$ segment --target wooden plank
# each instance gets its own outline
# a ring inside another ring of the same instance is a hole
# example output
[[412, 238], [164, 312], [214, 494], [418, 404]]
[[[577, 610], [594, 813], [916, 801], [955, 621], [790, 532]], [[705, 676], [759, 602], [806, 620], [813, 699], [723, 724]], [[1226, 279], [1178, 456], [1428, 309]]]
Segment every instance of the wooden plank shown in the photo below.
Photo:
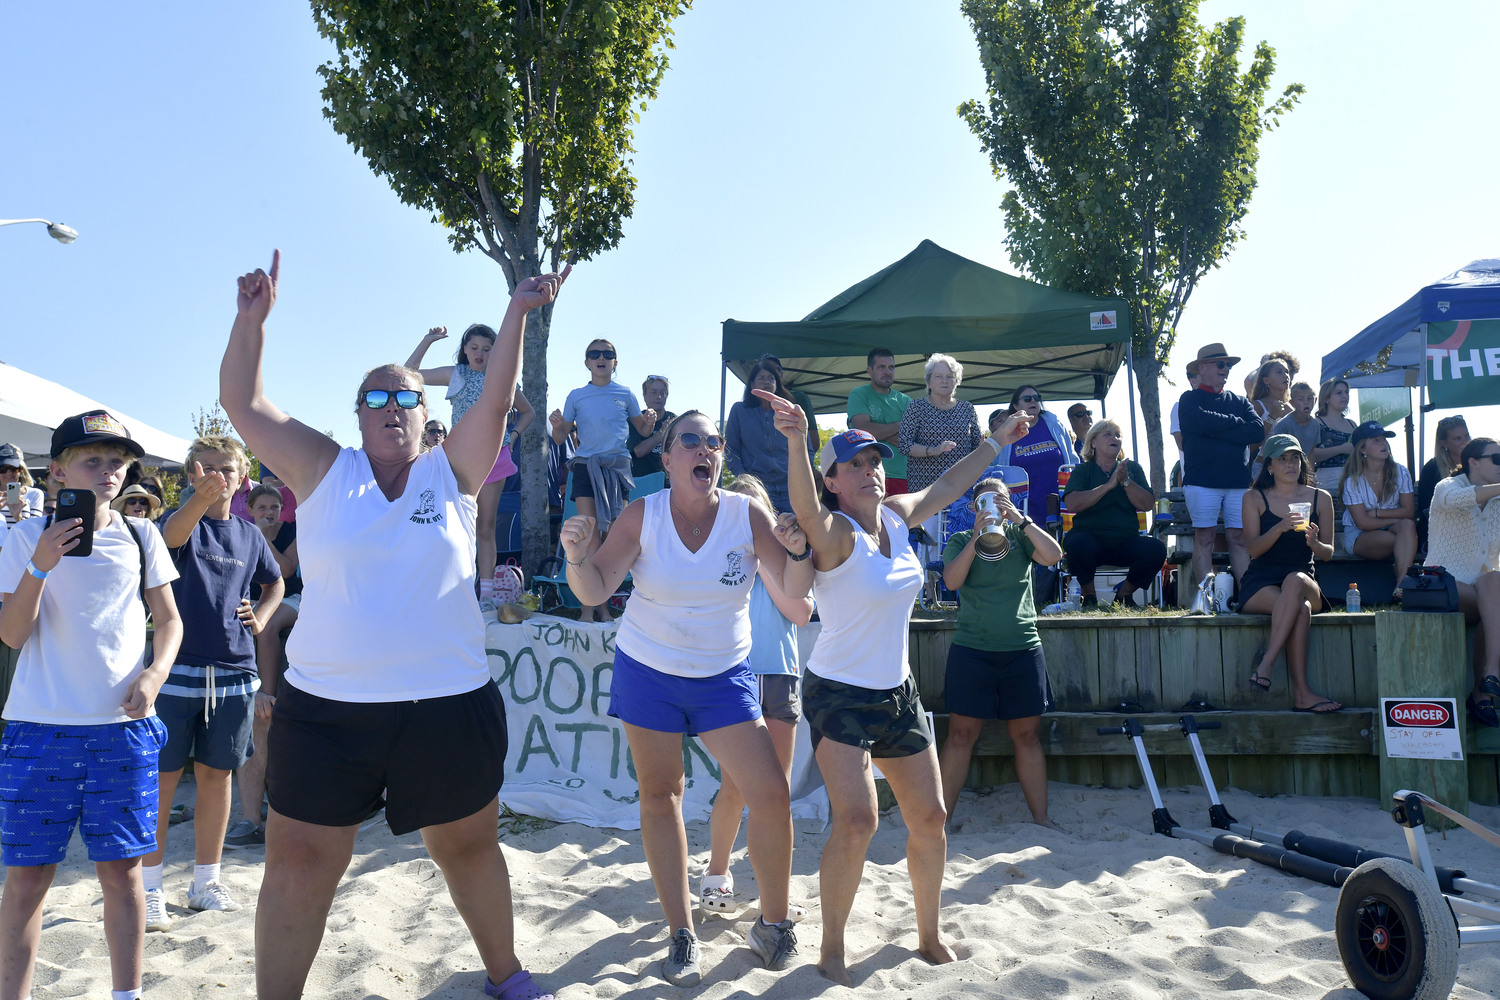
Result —
[[909, 663], [925, 708], [932, 711], [945, 711], [944, 691], [947, 650], [951, 644], [952, 630], [922, 629], [909, 632]]
[[1161, 698], [1163, 707], [1169, 708], [1182, 705], [1190, 701], [1204, 700], [1218, 707], [1225, 707], [1225, 675], [1220, 630], [1179, 624], [1188, 620], [1182, 618], [1156, 630], [1161, 674]]
[[1471, 802], [1493, 805], [1500, 804], [1500, 756], [1490, 755], [1479, 755], [1469, 758], [1469, 785]]
[[[1205, 755], [1221, 754], [1239, 756], [1262, 754], [1306, 755], [1327, 754], [1373, 754], [1373, 711], [1349, 710], [1324, 715], [1278, 711], [1215, 713], [1199, 717], [1199, 722], [1219, 721], [1223, 728], [1199, 733]], [[1044, 752], [1049, 756], [1134, 756], [1133, 742], [1121, 735], [1099, 736], [1097, 727], [1121, 725], [1121, 717], [1094, 713], [1050, 713], [1043, 717], [1042, 734]], [[1144, 725], [1174, 724], [1173, 731], [1145, 733], [1144, 740], [1150, 756], [1191, 756], [1191, 746], [1175, 727], [1178, 715], [1158, 713], [1135, 716]], [[975, 756], [1011, 756], [1014, 750], [1002, 721], [987, 722], [975, 747]], [[936, 726], [945, 733], [946, 720]]]
[[1234, 756], [1229, 761], [1229, 786], [1260, 795], [1291, 794], [1296, 782], [1295, 769], [1295, 758], [1279, 755]]
[[1182, 705], [1182, 701], [1165, 702], [1163, 694], [1164, 674], [1168, 671], [1161, 657], [1159, 629], [1134, 629], [1133, 634], [1134, 655], [1138, 693], [1136, 700], [1148, 709], [1166, 711]]
[[1354, 705], [1374, 708], [1379, 706], [1379, 683], [1377, 665], [1375, 616], [1345, 616], [1349, 622], [1351, 653], [1354, 670]]
[[1269, 637], [1268, 619], [1262, 619], [1268, 624], [1254, 628], [1241, 628], [1224, 631], [1221, 638], [1222, 658], [1222, 677], [1225, 690], [1224, 700], [1218, 705], [1225, 708], [1259, 710], [1288, 708], [1290, 703], [1284, 655], [1279, 655], [1272, 668], [1270, 692], [1264, 692], [1249, 684], [1249, 676], [1255, 666], [1254, 651]]
[[1142, 693], [1138, 682], [1136, 664], [1137, 650], [1134, 638], [1135, 629], [1101, 627], [1098, 631], [1099, 709], [1127, 702], [1136, 702], [1148, 708], [1156, 708], [1142, 700]]
[[1353, 656], [1353, 625], [1346, 620], [1353, 616], [1343, 616], [1347, 619], [1326, 628], [1310, 629], [1307, 671], [1309, 687], [1324, 697], [1330, 698], [1350, 706], [1358, 704]]
[[1064, 711], [1084, 711], [1101, 707], [1099, 672], [1098, 630], [1093, 628], [1047, 628], [1040, 631], [1047, 664], [1048, 674], [1057, 708]]
[[[1380, 697], [1405, 698], [1456, 697], [1461, 705], [1469, 690], [1472, 676], [1469, 663], [1464, 659], [1463, 617], [1458, 614], [1432, 614], [1386, 611], [1377, 612], [1375, 630], [1378, 686]], [[1466, 815], [1469, 808], [1469, 782], [1466, 761], [1438, 761], [1389, 758], [1382, 738], [1378, 740], [1380, 760], [1380, 801], [1387, 802], [1396, 789], [1409, 788], [1429, 795]], [[1468, 727], [1467, 713], [1460, 709], [1458, 721], [1461, 741]]]

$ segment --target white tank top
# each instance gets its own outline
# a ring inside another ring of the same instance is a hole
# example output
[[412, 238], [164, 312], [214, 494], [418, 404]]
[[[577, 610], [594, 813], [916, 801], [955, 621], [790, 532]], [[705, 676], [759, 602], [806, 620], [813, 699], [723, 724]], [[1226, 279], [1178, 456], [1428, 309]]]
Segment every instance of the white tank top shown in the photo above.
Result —
[[913, 604], [923, 585], [924, 571], [910, 544], [908, 527], [895, 512], [882, 504], [879, 513], [889, 536], [891, 557], [881, 555], [878, 541], [841, 511], [854, 529], [854, 548], [849, 558], [835, 569], [815, 573], [814, 594], [823, 628], [808, 658], [808, 670], [823, 678], [870, 689], [884, 690], [901, 686], [908, 674], [908, 628]]
[[694, 554], [683, 544], [672, 521], [669, 489], [645, 497], [639, 554], [631, 570], [635, 589], [628, 601], [616, 639], [616, 647], [639, 662], [671, 675], [699, 678], [714, 676], [747, 659], [751, 646], [749, 599], [757, 568], [748, 497], [720, 489], [718, 493], [720, 508], [704, 545]]
[[392, 502], [381, 492], [364, 450], [343, 449], [321, 482], [298, 507], [298, 543], [304, 587], [299, 620], [288, 641], [288, 680], [299, 689], [326, 699], [365, 703], [436, 698], [475, 690], [491, 679], [485, 655], [484, 624], [473, 592], [477, 501], [461, 492], [442, 446], [420, 455], [411, 466], [404, 493]]

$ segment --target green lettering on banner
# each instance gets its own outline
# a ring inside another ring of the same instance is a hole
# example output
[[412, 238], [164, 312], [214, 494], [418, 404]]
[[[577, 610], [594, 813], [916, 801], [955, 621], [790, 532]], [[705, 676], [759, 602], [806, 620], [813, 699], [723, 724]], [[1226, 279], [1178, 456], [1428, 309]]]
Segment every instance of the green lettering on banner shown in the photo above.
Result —
[[1500, 319], [1478, 319], [1427, 324], [1428, 395], [1433, 405], [1438, 408], [1484, 405], [1500, 402]]
[[610, 775], [612, 779], [617, 779], [619, 775], [620, 755], [622, 739], [622, 732], [618, 729], [612, 729], [611, 733], [613, 741]]
[[560, 762], [551, 745], [546, 732], [546, 727], [540, 715], [533, 714], [527, 726], [522, 750], [516, 768], [518, 774], [524, 771], [529, 758], [532, 754], [543, 753], [548, 757], [554, 767], [560, 767]]
[[[570, 768], [573, 773], [577, 773], [581, 758], [581, 751], [583, 740], [583, 734], [589, 732], [611, 732], [610, 727], [599, 723], [557, 723], [554, 728], [559, 732], [573, 734], [574, 740]], [[618, 750], [618, 733], [615, 733], [616, 754]]]
[[703, 762], [705, 770], [716, 780], [720, 780], [720, 769], [716, 760], [694, 738], [684, 735], [683, 740], [683, 765], [685, 781], [688, 785], [692, 784], [694, 773], [692, 759], [695, 755]]
[[[564, 715], [573, 713], [581, 707], [586, 696], [585, 679], [583, 672], [572, 660], [562, 657], [552, 659], [548, 669], [546, 681], [542, 691], [544, 704], [553, 711]], [[553, 685], [559, 666], [570, 669], [573, 673], [576, 698], [571, 705], [565, 706], [554, 700], [552, 693]]]
[[[525, 704], [536, 700], [542, 693], [543, 682], [542, 669], [533, 649], [527, 646], [518, 651], [506, 671], [509, 676], [511, 697], [517, 704]], [[523, 663], [529, 659], [531, 677], [535, 682], [530, 694], [524, 695], [518, 690], [517, 682], [522, 672]]]
[[609, 683], [601, 683], [604, 673], [608, 671], [612, 679], [612, 662], [606, 662], [598, 665], [594, 668], [592, 677], [591, 708], [592, 714], [596, 716], [601, 715], [600, 708], [600, 699], [607, 699], [610, 691]]

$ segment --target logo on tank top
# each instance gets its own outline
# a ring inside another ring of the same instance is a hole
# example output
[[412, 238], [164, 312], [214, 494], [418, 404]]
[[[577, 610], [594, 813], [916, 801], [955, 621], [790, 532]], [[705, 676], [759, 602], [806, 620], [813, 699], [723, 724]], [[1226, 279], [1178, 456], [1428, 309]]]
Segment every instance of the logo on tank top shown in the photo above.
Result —
[[725, 573], [721, 576], [719, 582], [724, 585], [733, 587], [743, 584], [747, 578], [743, 565], [743, 553], [739, 550], [732, 550], [727, 553], [727, 565]]
[[436, 500], [434, 491], [426, 488], [419, 496], [419, 508], [409, 517], [412, 522], [420, 524], [428, 524], [437, 522], [442, 520], [442, 513], [436, 510]]

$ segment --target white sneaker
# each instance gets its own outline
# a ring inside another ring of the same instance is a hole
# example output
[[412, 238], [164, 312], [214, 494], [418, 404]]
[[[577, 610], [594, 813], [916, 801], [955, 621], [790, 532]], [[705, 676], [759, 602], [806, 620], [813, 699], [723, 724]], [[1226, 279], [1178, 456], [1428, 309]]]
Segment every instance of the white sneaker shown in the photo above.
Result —
[[238, 911], [242, 905], [232, 899], [226, 887], [218, 881], [211, 881], [200, 887], [194, 886], [190, 891], [188, 898], [188, 908], [198, 911]]
[[170, 929], [172, 919], [167, 909], [164, 891], [158, 890], [147, 890], [145, 894], [145, 930], [149, 932], [156, 931], [165, 931]]

